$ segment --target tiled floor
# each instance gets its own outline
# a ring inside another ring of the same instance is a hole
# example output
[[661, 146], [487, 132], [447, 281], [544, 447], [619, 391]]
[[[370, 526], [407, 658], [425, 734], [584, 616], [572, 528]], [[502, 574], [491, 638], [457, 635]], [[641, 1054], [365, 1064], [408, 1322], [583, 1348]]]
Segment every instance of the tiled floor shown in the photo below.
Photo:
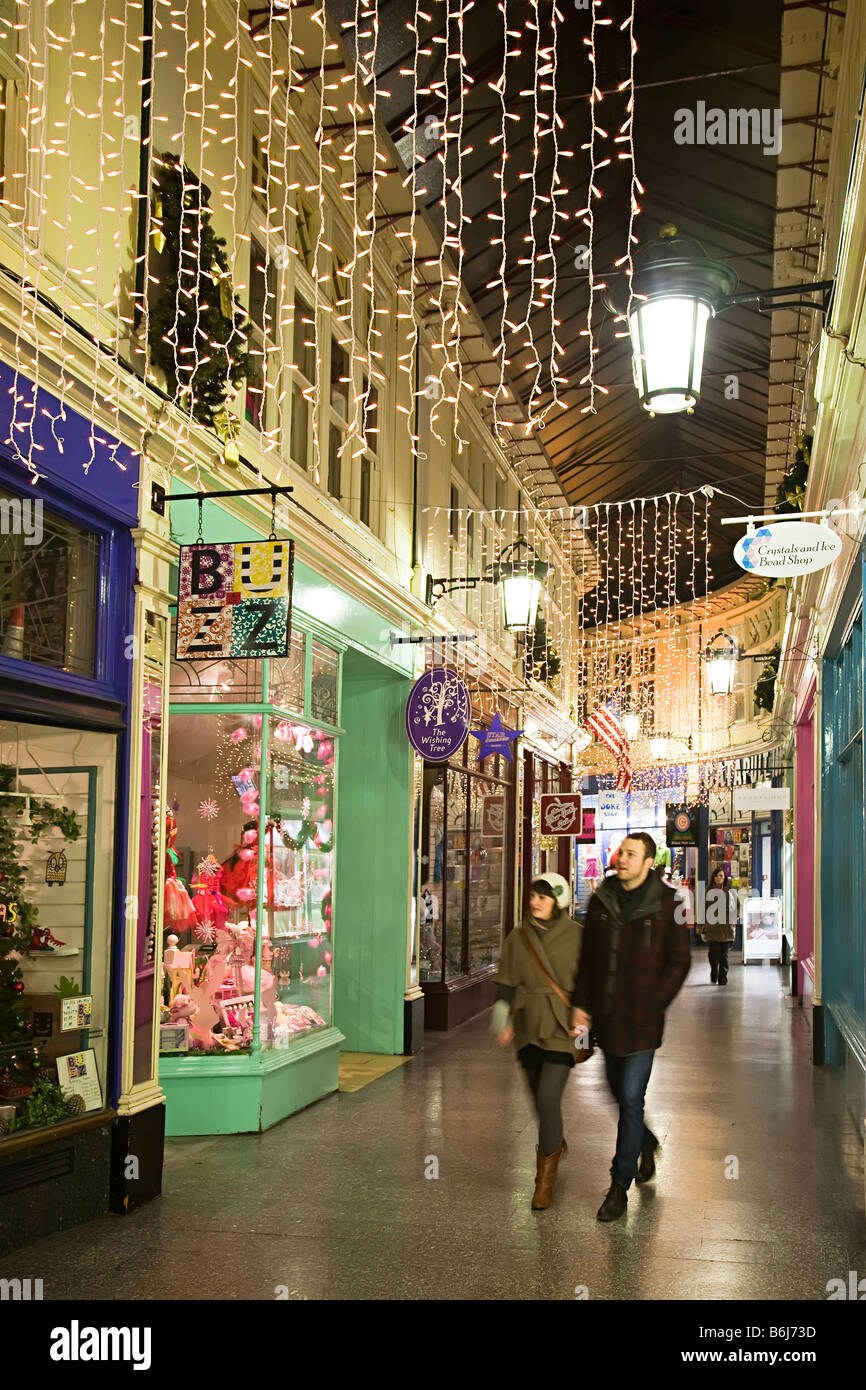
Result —
[[462, 1298], [605, 1299], [824, 1299], [828, 1279], [866, 1273], [862, 1149], [832, 1074], [810, 1066], [808, 1021], [786, 994], [777, 969], [736, 967], [726, 990], [710, 985], [704, 958], [696, 956], [689, 980], [673, 1008], [650, 1086], [648, 1114], [664, 1143], [655, 1184], [630, 1193], [628, 1217], [608, 1227], [595, 1222], [595, 1212], [607, 1185], [615, 1122], [598, 1057], [574, 1072], [566, 1091], [568, 1154], [554, 1205], [545, 1213], [530, 1212], [535, 1136], [523, 1082], [511, 1055], [491, 1046], [486, 1016], [449, 1035], [430, 1034], [424, 1052], [355, 1093], [334, 1095], [262, 1135], [168, 1141], [163, 1198], [125, 1218], [107, 1218], [31, 1246], [0, 1261], [0, 1276], [43, 1278], [46, 1298], [272, 1299], [281, 1285], [293, 1299]]

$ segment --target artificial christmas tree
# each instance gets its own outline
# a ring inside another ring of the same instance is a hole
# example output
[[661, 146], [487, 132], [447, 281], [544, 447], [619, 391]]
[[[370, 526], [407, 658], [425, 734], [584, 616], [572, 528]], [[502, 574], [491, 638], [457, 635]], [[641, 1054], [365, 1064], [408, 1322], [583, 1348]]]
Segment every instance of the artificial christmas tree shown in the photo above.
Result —
[[[59, 807], [41, 799], [16, 794], [16, 770], [8, 765], [0, 763], [0, 1046], [24, 1042], [32, 1037], [33, 1022], [23, 997], [25, 988], [19, 957], [30, 950], [38, 927], [38, 911], [27, 899], [26, 873], [21, 861], [22, 831], [34, 843], [51, 827], [59, 829], [67, 842], [79, 839], [80, 826], [76, 815], [66, 807]], [[29, 818], [25, 821], [25, 811], [29, 811]]]

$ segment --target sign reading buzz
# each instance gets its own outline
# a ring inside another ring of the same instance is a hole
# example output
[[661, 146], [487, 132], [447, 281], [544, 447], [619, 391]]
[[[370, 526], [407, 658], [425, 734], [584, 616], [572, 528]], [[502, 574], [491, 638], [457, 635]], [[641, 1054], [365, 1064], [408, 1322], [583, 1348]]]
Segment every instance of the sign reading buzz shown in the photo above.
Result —
[[222, 657], [266, 658], [288, 656], [290, 640], [294, 549], [293, 541], [271, 539], [259, 542], [200, 544], [181, 546], [175, 655], [178, 660], [209, 661]]

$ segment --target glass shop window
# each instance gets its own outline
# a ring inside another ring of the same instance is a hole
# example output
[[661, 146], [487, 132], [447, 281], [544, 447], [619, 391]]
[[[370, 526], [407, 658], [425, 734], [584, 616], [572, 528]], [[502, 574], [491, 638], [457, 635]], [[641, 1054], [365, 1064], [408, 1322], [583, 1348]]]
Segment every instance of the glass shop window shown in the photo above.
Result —
[[[306, 723], [264, 713], [222, 714], [215, 712], [172, 714], [167, 783], [165, 926], [161, 984], [161, 1042], [163, 1053], [219, 1054], [250, 1051], [256, 1024], [264, 1047], [286, 1048], [294, 1038], [331, 1022], [331, 903], [333, 875], [335, 740]], [[261, 950], [261, 987], [255, 995], [256, 950]]]
[[0, 488], [0, 654], [91, 678], [96, 675], [97, 600], [100, 546], [97, 536], [54, 514], [37, 498], [15, 496]]
[[304, 683], [306, 640], [304, 633], [292, 629], [289, 654], [286, 658], [271, 659], [270, 663], [268, 701], [285, 709], [302, 713], [304, 709]]
[[116, 820], [116, 738], [109, 734], [1, 721], [0, 726], [0, 1150], [4, 1138], [75, 1119], [106, 1106], [111, 925], [114, 908], [112, 893]]

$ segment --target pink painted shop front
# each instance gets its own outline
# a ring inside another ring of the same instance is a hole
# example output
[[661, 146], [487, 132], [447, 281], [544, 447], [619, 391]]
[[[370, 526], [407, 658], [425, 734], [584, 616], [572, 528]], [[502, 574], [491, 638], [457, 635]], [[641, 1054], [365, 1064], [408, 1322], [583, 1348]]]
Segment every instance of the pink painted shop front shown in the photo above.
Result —
[[815, 826], [815, 786], [814, 737], [815, 686], [814, 681], [809, 687], [797, 713], [795, 727], [795, 776], [794, 849], [796, 984], [796, 992], [799, 997], [807, 990], [811, 993], [814, 980], [814, 886], [815, 864], [814, 840]]

